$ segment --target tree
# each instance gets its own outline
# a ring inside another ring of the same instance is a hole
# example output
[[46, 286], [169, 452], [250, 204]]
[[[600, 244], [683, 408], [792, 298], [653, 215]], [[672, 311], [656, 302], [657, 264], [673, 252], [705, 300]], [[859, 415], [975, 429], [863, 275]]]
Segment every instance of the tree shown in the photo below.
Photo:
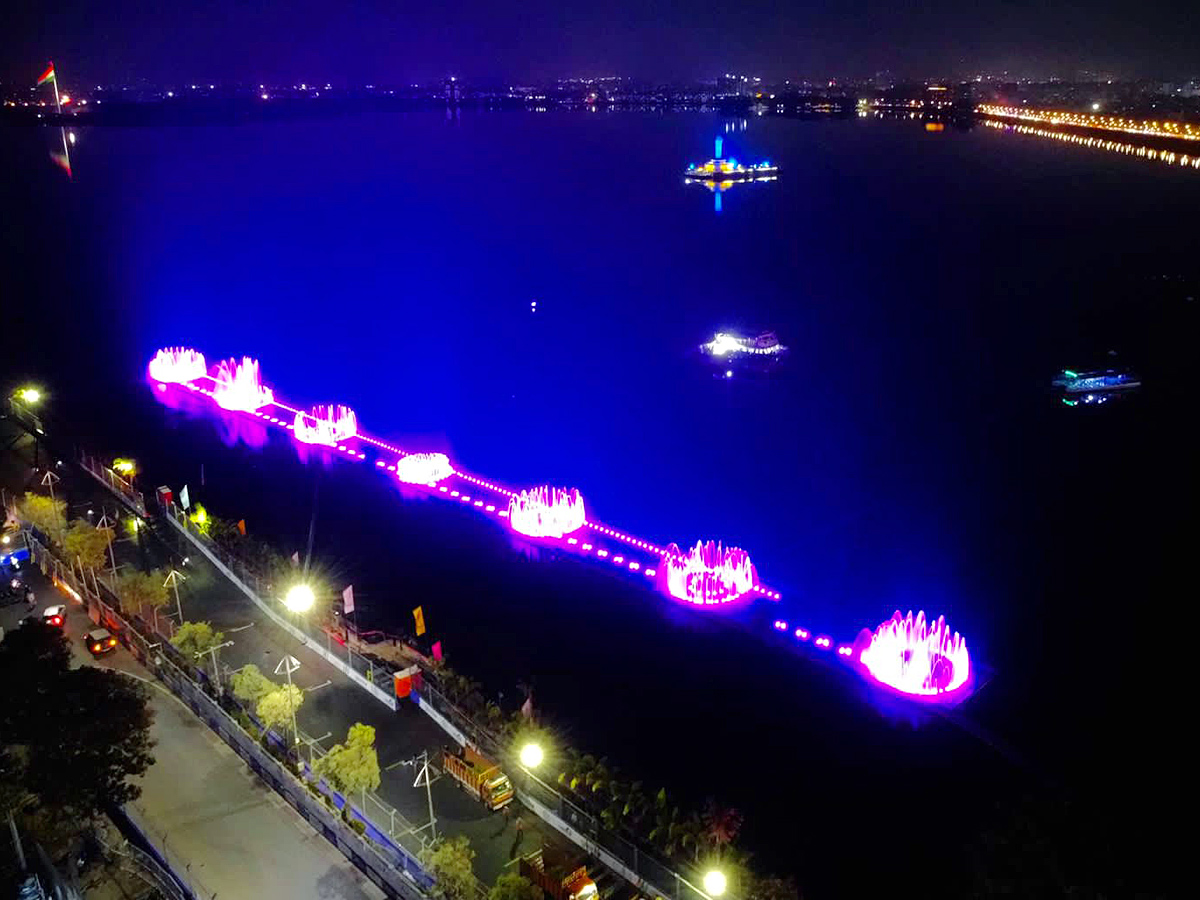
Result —
[[152, 763], [150, 729], [152, 717], [145, 688], [120, 673], [86, 666], [71, 671], [67, 640], [60, 630], [33, 622], [7, 635], [0, 648], [0, 747], [6, 783], [17, 783], [57, 818], [90, 816], [107, 802], [122, 804], [138, 797], [141, 789], [126, 780], [143, 773]]
[[282, 685], [270, 693], [263, 696], [256, 705], [256, 714], [267, 729], [277, 728], [286, 724], [290, 725], [293, 716], [303, 704], [304, 696], [300, 688], [293, 685]]
[[235, 697], [251, 704], [256, 704], [267, 695], [278, 690], [278, 685], [262, 674], [258, 667], [253, 664], [247, 664], [232, 674], [231, 685]]
[[380, 770], [376, 751], [374, 747], [375, 731], [373, 727], [359, 723], [350, 727], [345, 745], [337, 744], [329, 752], [314, 763], [313, 770], [319, 776], [323, 778], [345, 796], [355, 792], [362, 794], [367, 790], [376, 790], [380, 784]]
[[476, 881], [471, 862], [476, 854], [470, 847], [468, 839], [465, 835], [439, 839], [421, 852], [421, 862], [436, 880], [429, 893], [438, 900], [470, 900], [474, 897]]
[[69, 808], [86, 817], [110, 803], [121, 805], [139, 797], [142, 789], [126, 779], [143, 774], [154, 762], [150, 732], [152, 719], [147, 688], [122, 673], [86, 666], [68, 672], [59, 679], [51, 708], [42, 711], [37, 727], [37, 736], [30, 748], [26, 783], [45, 805]]
[[194, 658], [209, 651], [214, 647], [224, 642], [224, 634], [219, 631], [214, 631], [209, 622], [183, 622], [169, 641], [186, 656]]
[[76, 519], [65, 533], [62, 540], [63, 549], [72, 563], [77, 559], [85, 569], [103, 569], [108, 561], [107, 552], [115, 534], [111, 528], [98, 528], [83, 519]]
[[65, 501], [45, 497], [28, 491], [18, 505], [17, 511], [18, 517], [28, 522], [47, 535], [56, 535], [62, 527], [65, 521]]
[[743, 816], [738, 810], [728, 807], [723, 807], [710, 799], [704, 817], [704, 824], [707, 838], [719, 854], [735, 840], [743, 824]]
[[801, 900], [801, 896], [794, 879], [790, 877], [784, 878], [775, 876], [751, 877], [748, 894], [749, 900]]
[[488, 900], [543, 900], [543, 892], [541, 888], [535, 885], [527, 878], [514, 872], [509, 872], [498, 876], [494, 886], [488, 891]]
[[155, 612], [169, 601], [170, 595], [165, 583], [166, 577], [159, 568], [147, 573], [132, 571], [122, 573], [117, 580], [116, 590], [123, 603], [129, 608], [141, 611], [147, 605]]

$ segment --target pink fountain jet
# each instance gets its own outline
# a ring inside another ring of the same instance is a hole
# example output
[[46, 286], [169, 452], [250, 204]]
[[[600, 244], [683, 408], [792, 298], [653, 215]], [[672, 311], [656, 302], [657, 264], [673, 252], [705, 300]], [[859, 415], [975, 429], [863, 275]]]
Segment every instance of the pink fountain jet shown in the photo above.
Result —
[[721, 543], [699, 542], [685, 554], [674, 542], [666, 546], [659, 569], [664, 576], [666, 593], [677, 600], [697, 605], [712, 605], [734, 602], [755, 588], [756, 572], [748, 554], [737, 547], [722, 548]]
[[214, 378], [213, 400], [224, 409], [236, 411], [253, 412], [274, 402], [272, 389], [260, 383], [259, 361], [244, 356], [240, 363], [233, 359], [222, 361], [218, 364]]
[[351, 408], [341, 405], [333, 406], [319, 405], [313, 407], [308, 414], [297, 411], [293, 424], [293, 433], [296, 439], [304, 443], [333, 446], [357, 435], [357, 422], [355, 413]]
[[171, 383], [184, 384], [206, 376], [207, 372], [205, 357], [199, 351], [181, 347], [170, 347], [159, 350], [149, 363], [148, 370], [149, 377], [153, 380], [164, 384]]
[[452, 475], [454, 471], [446, 454], [433, 452], [408, 454], [397, 461], [395, 468], [395, 475], [401, 482], [420, 485], [432, 485]]
[[577, 489], [541, 487], [519, 493], [510, 500], [508, 516], [512, 528], [519, 533], [531, 537], [560, 538], [577, 530], [585, 524], [586, 516], [583, 499]]
[[942, 616], [930, 625], [921, 610], [915, 617], [911, 611], [905, 617], [898, 611], [873, 632], [863, 629], [854, 647], [868, 678], [881, 685], [914, 699], [937, 702], [955, 699], [968, 687], [971, 676], [971, 665], [965, 639], [949, 629]]

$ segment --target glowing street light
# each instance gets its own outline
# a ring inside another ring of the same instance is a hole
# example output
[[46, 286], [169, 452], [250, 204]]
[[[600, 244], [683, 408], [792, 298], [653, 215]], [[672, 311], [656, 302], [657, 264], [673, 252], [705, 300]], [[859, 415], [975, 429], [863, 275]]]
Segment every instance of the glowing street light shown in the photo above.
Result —
[[527, 743], [520, 749], [520, 761], [523, 766], [529, 769], [537, 768], [544, 761], [544, 751], [537, 743]]
[[727, 879], [723, 872], [714, 869], [707, 872], [703, 877], [703, 884], [705, 892], [711, 897], [719, 897], [725, 893], [727, 886]]
[[43, 398], [40, 390], [34, 387], [28, 387], [18, 390], [18, 397], [25, 402], [29, 404], [37, 404]]
[[301, 614], [307, 612], [312, 608], [315, 602], [315, 594], [309, 586], [304, 584], [297, 584], [288, 590], [284, 600], [285, 605], [292, 613]]
[[113, 466], [114, 470], [124, 476], [128, 477], [136, 474], [136, 465], [135, 460], [123, 458], [114, 459]]

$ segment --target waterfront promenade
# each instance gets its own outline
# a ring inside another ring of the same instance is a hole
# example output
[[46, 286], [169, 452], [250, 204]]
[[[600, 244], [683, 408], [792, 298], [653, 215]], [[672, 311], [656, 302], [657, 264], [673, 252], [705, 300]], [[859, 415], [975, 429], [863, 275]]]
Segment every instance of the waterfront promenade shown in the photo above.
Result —
[[[186, 621], [208, 621], [234, 643], [221, 650], [221, 667], [232, 670], [252, 662], [270, 677], [284, 655], [296, 656], [302, 666], [291, 677], [307, 693], [297, 716], [299, 730], [326, 747], [343, 740], [349, 727], [358, 722], [374, 726], [383, 782], [376, 794], [416, 828], [429, 822], [426, 788], [414, 786], [417, 771], [403, 763], [428, 750], [432, 761], [450, 738], [413, 704], [403, 702], [395, 713], [352, 682], [346, 675], [270, 620], [200, 554], [190, 552], [179, 597]], [[474, 872], [485, 885], [515, 866], [516, 856], [541, 848], [547, 829], [532, 813], [516, 807], [510, 820], [489, 811], [456, 787], [451, 779], [435, 774], [431, 790], [439, 834], [466, 835], [475, 853]], [[175, 552], [179, 538], [168, 523], [159, 521], [139, 541], [120, 529], [114, 548], [118, 569], [180, 565], [185, 552]], [[0, 465], [0, 478], [10, 496], [27, 491], [45, 492], [38, 484], [43, 472], [33, 472], [33, 440], [19, 435], [15, 423], [3, 423], [5, 443], [13, 442]], [[84, 516], [88, 509], [114, 511], [118, 504], [105, 488], [71, 464], [56, 469], [62, 479], [55, 494], [68, 503], [68, 518]], [[385, 832], [392, 825], [387, 815], [368, 801], [368, 813]], [[513, 823], [520, 814], [525, 828], [519, 840]], [[403, 843], [411, 849], [417, 842], [412, 837]], [[171, 613], [173, 601], [159, 615]], [[49, 602], [39, 593], [39, 606]]]

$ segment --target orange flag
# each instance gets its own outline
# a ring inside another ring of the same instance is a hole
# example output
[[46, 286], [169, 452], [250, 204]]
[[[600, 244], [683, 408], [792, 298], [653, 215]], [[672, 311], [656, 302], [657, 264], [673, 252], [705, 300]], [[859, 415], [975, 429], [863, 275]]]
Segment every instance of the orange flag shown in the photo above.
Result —
[[241, 535], [246, 536], [246, 524], [244, 519], [238, 521], [237, 526], [238, 530]]

